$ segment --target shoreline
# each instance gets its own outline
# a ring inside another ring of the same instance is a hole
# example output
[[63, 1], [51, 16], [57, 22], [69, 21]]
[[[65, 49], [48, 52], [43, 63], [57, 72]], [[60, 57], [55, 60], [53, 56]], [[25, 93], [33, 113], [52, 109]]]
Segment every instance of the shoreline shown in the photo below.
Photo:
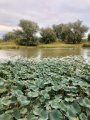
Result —
[[35, 46], [24, 46], [18, 45], [14, 42], [10, 41], [11, 42], [0, 42], [0, 49], [21, 49], [25, 48], [23, 49], [28, 48], [26, 49], [31, 48], [59, 48], [63, 49], [68, 48], [76, 49], [81, 48], [90, 48], [90, 42], [85, 42], [78, 44], [67, 44], [59, 42], [54, 43], [50, 44], [42, 44]]

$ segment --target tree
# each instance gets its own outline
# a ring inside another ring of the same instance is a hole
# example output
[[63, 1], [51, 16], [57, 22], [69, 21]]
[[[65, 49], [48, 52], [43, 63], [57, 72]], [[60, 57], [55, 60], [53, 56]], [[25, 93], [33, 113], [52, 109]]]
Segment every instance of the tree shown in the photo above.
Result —
[[83, 25], [82, 26], [82, 21], [78, 20], [77, 21], [73, 23], [69, 23], [68, 25], [71, 31], [72, 35], [72, 42], [71, 43], [75, 44], [76, 43], [80, 43], [82, 39], [84, 36], [85, 32], [87, 32], [88, 28], [87, 26]]
[[57, 38], [60, 39], [64, 40], [65, 39], [65, 35], [67, 31], [67, 25], [65, 24], [61, 24], [57, 25], [53, 25], [53, 29], [56, 34]]
[[48, 28], [42, 28], [40, 33], [42, 38], [41, 37], [41, 42], [45, 43], [46, 44], [51, 43], [56, 41], [56, 35], [54, 31], [52, 30], [54, 29]]
[[88, 27], [84, 25], [82, 25], [82, 21], [78, 20], [76, 22], [68, 23], [69, 24], [64, 24], [54, 25], [53, 28], [57, 36], [57, 38], [58, 38], [67, 43], [72, 43], [73, 44], [80, 43], [82, 39], [84, 36], [84, 35], [86, 31], [87, 33]]
[[[20, 20], [19, 27], [21, 27], [21, 30], [16, 30], [15, 32], [19, 39], [18, 40], [18, 44], [25, 45], [33, 45], [37, 44], [35, 43], [36, 37], [37, 36], [35, 36], [38, 30], [39, 30], [39, 26], [37, 25], [38, 24], [32, 21], [26, 20]], [[35, 41], [34, 39], [35, 37]], [[34, 40], [34, 41], [33, 42], [33, 40]]]
[[15, 40], [16, 38], [16, 34], [13, 32], [9, 32], [7, 33], [3, 36], [3, 40], [6, 41]]
[[88, 35], [88, 41], [90, 41], [90, 32]]

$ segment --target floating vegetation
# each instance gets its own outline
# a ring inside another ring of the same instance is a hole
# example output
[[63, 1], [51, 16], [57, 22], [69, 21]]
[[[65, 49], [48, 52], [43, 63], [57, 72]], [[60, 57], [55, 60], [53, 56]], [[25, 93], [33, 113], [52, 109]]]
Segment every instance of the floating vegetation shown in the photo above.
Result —
[[17, 59], [1, 61], [0, 64], [0, 120], [89, 120], [90, 110], [90, 65], [84, 61], [85, 60], [81, 57], [67, 57], [65, 58], [45, 58], [39, 61], [40, 60], [32, 59], [27, 59], [17, 58]]

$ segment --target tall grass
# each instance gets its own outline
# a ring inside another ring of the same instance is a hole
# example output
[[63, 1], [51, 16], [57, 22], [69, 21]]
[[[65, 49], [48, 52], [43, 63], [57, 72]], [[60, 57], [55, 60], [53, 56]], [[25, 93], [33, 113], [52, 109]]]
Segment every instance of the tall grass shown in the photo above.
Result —
[[79, 44], [66, 44], [62, 42], [56, 42], [49, 44], [40, 44], [37, 46], [24, 46], [18, 45], [14, 42], [16, 41], [10, 41], [4, 42], [6, 41], [2, 42], [4, 41], [0, 41], [0, 49], [14, 49], [27, 48], [33, 47], [36, 48], [34, 47], [43, 48], [77, 48], [86, 47], [90, 47], [90, 42], [85, 42], [85, 41]]

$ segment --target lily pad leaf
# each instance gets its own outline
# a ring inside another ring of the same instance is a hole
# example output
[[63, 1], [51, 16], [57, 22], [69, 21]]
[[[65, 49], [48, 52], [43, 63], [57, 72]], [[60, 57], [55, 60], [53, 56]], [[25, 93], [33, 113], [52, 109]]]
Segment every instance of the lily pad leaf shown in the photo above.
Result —
[[51, 110], [49, 117], [50, 115], [50, 120], [59, 120], [63, 118], [61, 112], [58, 110], [53, 110], [52, 112]]
[[29, 104], [30, 102], [31, 101], [27, 100], [27, 97], [22, 95], [17, 98], [21, 105], [21, 106], [25, 106]]
[[31, 98], [35, 97], [38, 97], [38, 92], [29, 92], [28, 95], [28, 97], [33, 97]]
[[83, 113], [82, 113], [79, 115], [80, 119], [81, 120], [88, 120], [86, 115]]
[[20, 119], [20, 112], [18, 108], [16, 108], [13, 110], [13, 114], [14, 118], [19, 119]]
[[40, 114], [40, 119], [44, 120], [48, 120], [48, 112], [44, 110], [42, 110], [42, 112]]

